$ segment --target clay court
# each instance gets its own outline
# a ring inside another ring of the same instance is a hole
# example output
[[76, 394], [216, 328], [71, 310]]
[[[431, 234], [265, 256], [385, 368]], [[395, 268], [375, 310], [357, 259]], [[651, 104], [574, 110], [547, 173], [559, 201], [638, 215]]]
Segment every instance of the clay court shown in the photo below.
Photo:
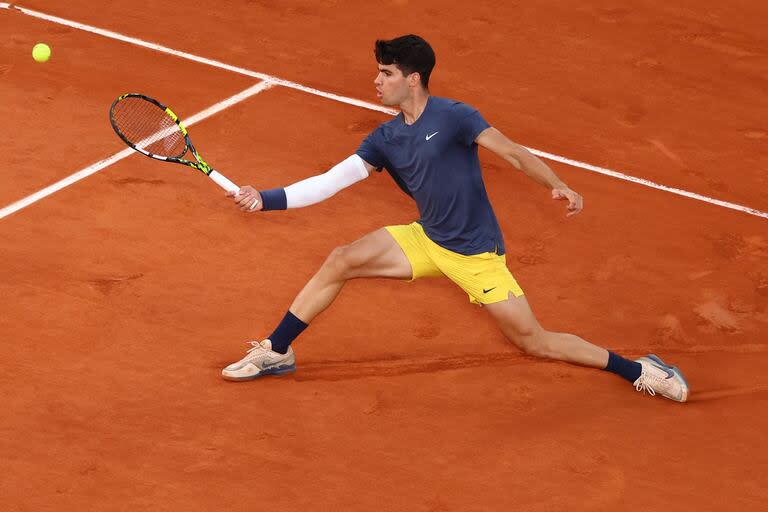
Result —
[[[0, 398], [0, 509], [7, 511], [441, 511], [764, 510], [768, 499], [768, 337], [768, 37], [765, 30], [768, 5], [758, 0], [599, 1], [461, 2], [418, 1], [256, 0], [153, 2], [23, 0], [15, 7], [0, 2], [0, 138], [5, 155], [0, 190]], [[415, 221], [417, 207], [383, 172], [311, 208], [255, 214], [241, 213], [215, 184], [196, 171], [132, 154], [109, 127], [108, 106], [122, 92], [140, 92], [167, 102], [183, 119], [201, 114], [189, 131], [202, 156], [234, 182], [263, 189], [283, 186], [326, 170], [352, 153], [367, 134], [392, 116], [376, 105], [374, 39], [420, 33], [437, 51], [430, 93], [467, 102], [515, 142], [561, 158], [545, 160], [585, 201], [585, 210], [574, 218], [541, 187], [486, 151], [481, 152], [486, 185], [506, 239], [508, 264], [545, 328], [574, 333], [632, 358], [655, 352], [683, 370], [692, 389], [688, 404], [644, 396], [612, 374], [526, 357], [499, 334], [489, 316], [448, 280], [349, 282], [338, 299], [296, 342], [297, 373], [237, 384], [220, 379], [221, 368], [243, 356], [247, 341], [266, 336], [330, 251], [381, 226]], [[54, 55], [46, 64], [34, 63], [29, 52], [37, 41], [49, 43]]]

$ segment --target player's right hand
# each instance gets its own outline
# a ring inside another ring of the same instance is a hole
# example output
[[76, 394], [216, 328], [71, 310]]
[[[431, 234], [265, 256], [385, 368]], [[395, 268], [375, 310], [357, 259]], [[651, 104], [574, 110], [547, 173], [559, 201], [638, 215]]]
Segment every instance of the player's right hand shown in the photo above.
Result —
[[238, 192], [236, 193], [230, 191], [226, 192], [226, 197], [232, 197], [235, 203], [241, 211], [250, 212], [260, 211], [263, 207], [262, 199], [259, 192], [251, 186], [246, 185], [240, 188]]

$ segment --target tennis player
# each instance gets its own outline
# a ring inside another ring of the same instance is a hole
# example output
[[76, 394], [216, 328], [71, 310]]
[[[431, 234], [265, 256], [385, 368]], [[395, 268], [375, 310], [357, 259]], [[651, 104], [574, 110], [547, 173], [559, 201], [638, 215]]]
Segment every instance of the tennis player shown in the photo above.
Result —
[[291, 344], [317, 315], [330, 306], [348, 280], [367, 277], [413, 280], [429, 276], [445, 276], [467, 292], [470, 302], [482, 306], [496, 322], [504, 335], [526, 354], [606, 370], [627, 379], [637, 390], [683, 402], [688, 399], [688, 384], [680, 371], [652, 354], [632, 361], [571, 334], [546, 331], [537, 321], [518, 283], [506, 266], [504, 239], [484, 186], [478, 154], [478, 145], [490, 150], [551, 191], [552, 198], [567, 202], [567, 216], [578, 214], [583, 208], [583, 198], [568, 186], [542, 161], [492, 127], [476, 109], [457, 101], [429, 95], [428, 84], [436, 59], [432, 48], [422, 37], [408, 35], [389, 40], [377, 40], [374, 47], [379, 70], [374, 82], [378, 96], [384, 105], [400, 107], [400, 114], [371, 132], [355, 153], [326, 172], [280, 189], [258, 191], [250, 186], [241, 187], [239, 195], [229, 194], [241, 210], [248, 212], [304, 207], [323, 200], [385, 168], [400, 188], [415, 200], [421, 218], [411, 224], [388, 226], [375, 231], [350, 244], [334, 249], [316, 274], [305, 285], [271, 335], [262, 341], [253, 341], [245, 357], [222, 370], [223, 378], [242, 382], [263, 376], [284, 374], [295, 371], [295, 359]]

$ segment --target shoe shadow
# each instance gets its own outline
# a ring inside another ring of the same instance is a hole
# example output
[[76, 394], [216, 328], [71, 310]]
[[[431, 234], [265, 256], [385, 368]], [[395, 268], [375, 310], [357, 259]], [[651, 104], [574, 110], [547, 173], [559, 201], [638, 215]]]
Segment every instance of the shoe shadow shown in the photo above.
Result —
[[763, 386], [739, 387], [697, 390], [697, 389], [692, 392], [688, 402], [691, 403], [699, 402], [714, 401], [738, 396], [768, 393], [768, 385]]

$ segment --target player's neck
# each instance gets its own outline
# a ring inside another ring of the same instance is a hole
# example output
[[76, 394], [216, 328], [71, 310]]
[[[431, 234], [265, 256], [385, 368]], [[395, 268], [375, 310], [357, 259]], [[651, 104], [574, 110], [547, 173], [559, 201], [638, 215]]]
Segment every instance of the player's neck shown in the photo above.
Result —
[[403, 114], [405, 123], [408, 125], [414, 124], [419, 118], [425, 110], [429, 97], [429, 93], [424, 90], [419, 90], [412, 95], [402, 103], [399, 106]]

